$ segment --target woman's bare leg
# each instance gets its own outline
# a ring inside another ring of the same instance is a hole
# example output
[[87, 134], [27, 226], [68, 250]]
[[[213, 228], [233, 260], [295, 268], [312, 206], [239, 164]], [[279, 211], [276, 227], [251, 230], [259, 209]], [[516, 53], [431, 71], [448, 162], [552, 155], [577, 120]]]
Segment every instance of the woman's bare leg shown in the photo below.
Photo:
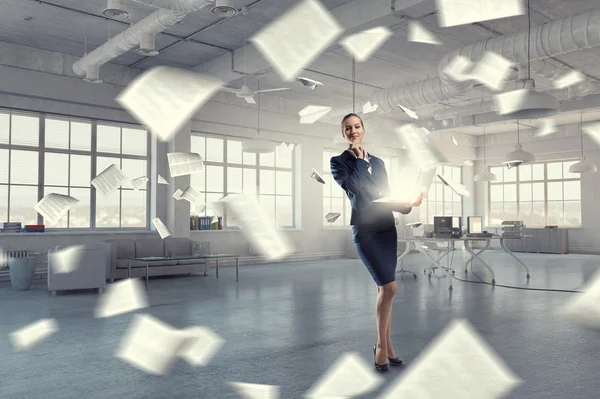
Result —
[[376, 354], [376, 362], [379, 364], [383, 364], [387, 362], [386, 356], [388, 355], [388, 333], [390, 325], [391, 311], [392, 303], [397, 290], [395, 281], [379, 287], [378, 288], [376, 307], [376, 318], [378, 338]]
[[393, 302], [390, 306], [390, 315], [387, 328], [386, 335], [386, 337], [387, 357], [394, 359], [397, 356], [394, 350], [391, 340], [391, 318]]

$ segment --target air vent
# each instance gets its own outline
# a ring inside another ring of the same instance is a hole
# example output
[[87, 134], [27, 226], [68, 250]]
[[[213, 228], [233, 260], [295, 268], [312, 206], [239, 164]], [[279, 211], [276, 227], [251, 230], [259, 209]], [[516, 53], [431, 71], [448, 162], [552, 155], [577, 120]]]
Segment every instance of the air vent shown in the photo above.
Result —
[[212, 13], [217, 16], [223, 18], [227, 18], [232, 17], [238, 14], [238, 10], [234, 5], [232, 0], [217, 0], [214, 7], [211, 10]]
[[129, 19], [129, 14], [126, 10], [125, 4], [125, 0], [107, 0], [107, 8], [103, 10], [103, 15], [110, 18], [125, 19]]
[[156, 50], [155, 41], [155, 36], [153, 35], [146, 34], [142, 36], [140, 43], [140, 47], [135, 51], [138, 55], [147, 56], [155, 56], [159, 54], [159, 51]]
[[86, 74], [86, 76], [83, 80], [90, 83], [102, 83], [102, 81], [99, 77], [99, 68], [90, 68]]

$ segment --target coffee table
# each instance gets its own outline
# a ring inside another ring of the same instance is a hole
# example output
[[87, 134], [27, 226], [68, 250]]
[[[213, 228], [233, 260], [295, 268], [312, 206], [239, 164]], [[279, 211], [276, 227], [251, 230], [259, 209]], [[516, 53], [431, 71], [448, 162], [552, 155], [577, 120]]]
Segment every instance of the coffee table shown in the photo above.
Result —
[[132, 260], [145, 263], [146, 273], [145, 283], [148, 290], [149, 268], [150, 263], [168, 260], [188, 260], [201, 259], [205, 260], [205, 266], [204, 275], [207, 276], [207, 266], [208, 260], [214, 259], [216, 262], [216, 278], [219, 279], [219, 260], [226, 258], [235, 258], [236, 262], [236, 281], [239, 281], [239, 255], [223, 254], [206, 254], [202, 255], [198, 255], [155, 257], [132, 257], [128, 258], [128, 278], [131, 278], [131, 269], [134, 268], [145, 267], [143, 266], [132, 266], [131, 263]]

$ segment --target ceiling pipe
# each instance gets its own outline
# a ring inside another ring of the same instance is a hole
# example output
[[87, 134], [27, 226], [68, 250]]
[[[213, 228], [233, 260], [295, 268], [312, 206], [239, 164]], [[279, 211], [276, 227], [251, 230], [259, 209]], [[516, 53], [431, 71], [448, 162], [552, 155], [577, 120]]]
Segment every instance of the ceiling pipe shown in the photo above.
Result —
[[190, 12], [199, 10], [213, 3], [213, 0], [132, 0], [140, 3], [152, 6], [165, 5], [169, 10], [161, 8], [141, 20], [123, 32], [117, 35], [98, 48], [85, 55], [79, 60], [73, 64], [73, 70], [77, 75], [82, 76], [106, 63], [140, 45], [144, 37], [153, 36], [180, 22]]
[[[475, 81], [455, 82], [443, 72], [449, 62], [459, 55], [463, 55], [475, 62], [481, 59], [484, 52], [491, 51], [517, 63], [522, 64], [527, 53], [527, 42], [528, 32], [524, 30], [515, 33], [499, 36], [462, 47], [445, 55], [438, 65], [439, 77], [432, 78], [404, 86], [390, 88], [374, 93], [371, 99], [371, 104], [377, 104], [380, 110], [387, 112], [399, 110], [399, 104], [411, 108], [433, 104], [457, 98], [467, 93], [476, 83]], [[546, 23], [530, 30], [530, 61], [554, 57], [575, 51], [600, 46], [600, 9], [590, 12]]]

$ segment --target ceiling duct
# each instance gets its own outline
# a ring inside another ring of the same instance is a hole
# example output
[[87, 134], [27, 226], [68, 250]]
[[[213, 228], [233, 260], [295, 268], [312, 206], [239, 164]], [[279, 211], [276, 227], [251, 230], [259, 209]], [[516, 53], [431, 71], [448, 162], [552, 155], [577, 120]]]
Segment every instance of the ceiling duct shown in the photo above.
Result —
[[370, 100], [372, 105], [377, 104], [380, 110], [387, 112], [399, 110], [398, 104], [411, 108], [447, 101], [464, 95], [475, 85], [476, 81], [456, 82], [444, 73], [444, 69], [455, 56], [463, 55], [475, 62], [482, 58], [483, 52], [490, 51], [496, 53], [514, 62], [521, 61], [516, 59], [518, 54], [526, 54], [528, 32], [531, 38], [530, 61], [563, 55], [575, 51], [600, 46], [600, 10], [595, 10], [587, 13], [553, 21], [531, 29], [499, 36], [462, 47], [445, 55], [438, 65], [439, 77], [432, 78], [404, 86], [377, 91]]
[[211, 10], [212, 14], [213, 14], [219, 17], [224, 18], [232, 17], [238, 14], [238, 11], [234, 4], [233, 0], [216, 0], [215, 4]]
[[193, 11], [197, 11], [215, 2], [212, 0], [132, 0], [140, 3], [156, 7], [161, 6], [169, 7], [166, 9], [160, 8], [91, 52], [85, 55], [79, 60], [73, 64], [73, 71], [80, 76], [86, 76], [89, 70], [93, 70], [121, 55], [140, 45], [143, 37], [147, 35], [155, 36], [161, 32], [183, 20], [188, 13]]
[[109, 18], [128, 19], [130, 15], [126, 8], [125, 0], [107, 0], [107, 6], [102, 12], [105, 16]]
[[99, 68], [92, 68], [87, 71], [85, 76], [84, 81], [91, 83], [102, 83], [102, 81], [99, 77]]
[[147, 56], [155, 56], [159, 54], [159, 51], [156, 50], [155, 41], [156, 36], [151, 34], [144, 34], [141, 39], [140, 43], [140, 47], [135, 51], [138, 55]]

